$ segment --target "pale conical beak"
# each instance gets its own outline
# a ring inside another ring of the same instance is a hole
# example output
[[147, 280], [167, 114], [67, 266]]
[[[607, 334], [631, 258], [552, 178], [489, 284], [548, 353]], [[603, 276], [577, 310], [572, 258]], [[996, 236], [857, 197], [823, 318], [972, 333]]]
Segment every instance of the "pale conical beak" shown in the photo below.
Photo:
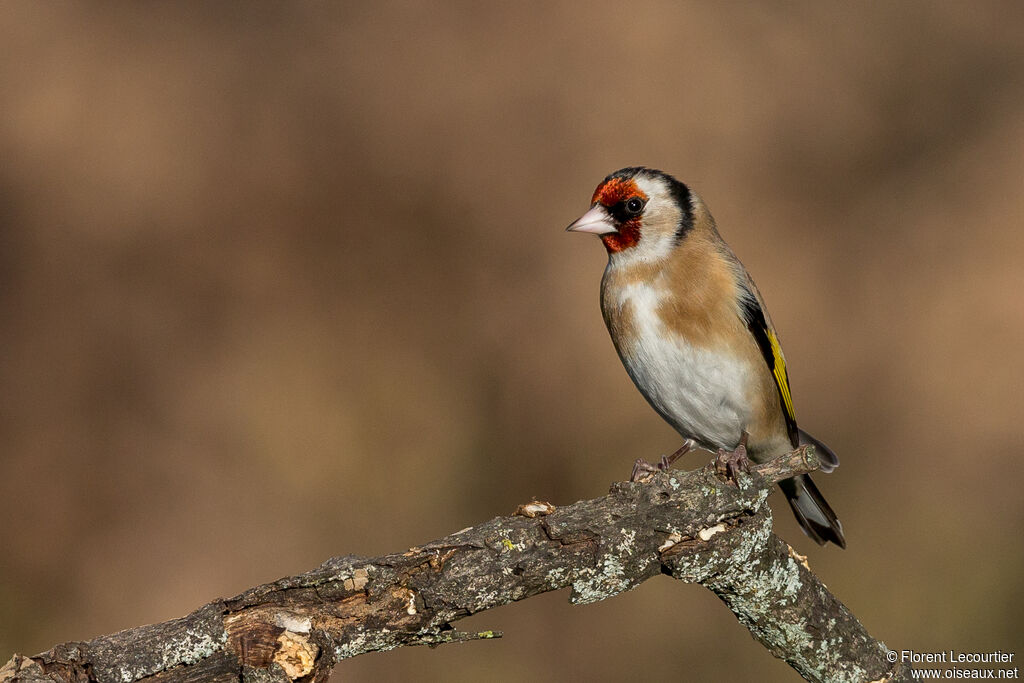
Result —
[[611, 217], [603, 206], [598, 203], [577, 220], [566, 228], [567, 231], [589, 233], [600, 235], [618, 232]]

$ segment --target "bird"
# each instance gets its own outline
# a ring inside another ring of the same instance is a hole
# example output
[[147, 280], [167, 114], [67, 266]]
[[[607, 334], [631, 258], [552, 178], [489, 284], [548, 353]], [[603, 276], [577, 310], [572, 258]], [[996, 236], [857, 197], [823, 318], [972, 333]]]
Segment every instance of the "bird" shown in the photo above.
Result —
[[[611, 173], [596, 187], [589, 209], [566, 230], [600, 236], [609, 257], [601, 282], [601, 308], [612, 342], [630, 378], [655, 411], [685, 439], [681, 448], [655, 466], [638, 459], [631, 481], [643, 471], [666, 470], [676, 459], [696, 446], [726, 457], [727, 470], [773, 459], [803, 444], [814, 445], [824, 473], [833, 472], [840, 460], [828, 446], [797, 426], [785, 357], [762, 297], [747, 270], [719, 234], [714, 219], [702, 199], [685, 184], [663, 171], [635, 165]], [[841, 523], [809, 475], [803, 474], [779, 482], [802, 530], [820, 546], [828, 542], [847, 547]]]

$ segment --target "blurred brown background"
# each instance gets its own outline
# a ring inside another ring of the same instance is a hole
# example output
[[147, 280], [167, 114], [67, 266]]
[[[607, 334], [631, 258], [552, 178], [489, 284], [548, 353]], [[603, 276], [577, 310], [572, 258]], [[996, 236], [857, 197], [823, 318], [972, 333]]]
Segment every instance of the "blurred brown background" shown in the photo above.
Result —
[[[237, 4], [8, 4], [0, 6], [0, 657], [182, 615], [212, 598], [313, 567], [333, 554], [393, 552], [504, 513], [535, 495], [560, 504], [602, 494], [640, 455], [653, 459], [680, 441], [636, 393], [613, 352], [598, 309], [598, 284], [606, 257], [597, 239], [563, 234], [606, 172], [642, 163], [673, 172], [701, 192], [765, 295], [787, 349], [800, 423], [835, 446], [844, 466], [820, 482], [846, 525], [850, 549], [818, 548], [801, 535], [782, 500], [775, 501], [779, 530], [878, 638], [895, 648], [1023, 651], [1021, 386], [1024, 333], [1024, 5], [1008, 2], [862, 4], [850, 9], [804, 2], [768, 5], [655, 3]], [[662, 579], [600, 605], [572, 608], [562, 592], [474, 617], [465, 627], [503, 629], [502, 641], [365, 656], [338, 666], [338, 680], [793, 680], [796, 674], [766, 653], [707, 590]]]

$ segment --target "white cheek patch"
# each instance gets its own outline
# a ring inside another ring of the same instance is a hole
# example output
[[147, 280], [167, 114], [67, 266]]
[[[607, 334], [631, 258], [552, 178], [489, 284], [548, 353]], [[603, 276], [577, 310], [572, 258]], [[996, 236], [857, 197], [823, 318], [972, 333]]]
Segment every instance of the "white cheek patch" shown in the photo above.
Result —
[[681, 213], [668, 189], [660, 179], [648, 179], [644, 178], [637, 181], [638, 188], [648, 196], [648, 201], [644, 213], [644, 223], [655, 225], [674, 235], [675, 229], [679, 222]]
[[655, 263], [664, 260], [671, 252], [675, 246], [674, 239], [663, 239], [659, 237], [647, 235], [642, 230], [640, 239], [635, 245], [609, 255], [609, 268], [627, 269], [633, 266], [646, 263]]

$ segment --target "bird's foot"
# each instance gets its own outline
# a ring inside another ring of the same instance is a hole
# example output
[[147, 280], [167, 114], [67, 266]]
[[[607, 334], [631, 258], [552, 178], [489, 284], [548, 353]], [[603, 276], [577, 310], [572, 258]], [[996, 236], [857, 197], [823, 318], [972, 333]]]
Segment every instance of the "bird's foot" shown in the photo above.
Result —
[[629, 480], [631, 482], [644, 482], [651, 478], [653, 474], [661, 471], [657, 465], [654, 465], [642, 458], [638, 458], [635, 462]]
[[734, 450], [730, 451], [720, 448], [715, 462], [715, 467], [719, 476], [738, 485], [737, 476], [739, 472], [750, 472], [751, 462], [747, 456], [747, 434], [744, 432], [738, 445]]
[[652, 464], [641, 458], [635, 461], [629, 482], [640, 482], [648, 480], [654, 473], [667, 471], [673, 463], [689, 451], [694, 445], [693, 440], [687, 439], [682, 446], [669, 456], [662, 456], [659, 463]]

